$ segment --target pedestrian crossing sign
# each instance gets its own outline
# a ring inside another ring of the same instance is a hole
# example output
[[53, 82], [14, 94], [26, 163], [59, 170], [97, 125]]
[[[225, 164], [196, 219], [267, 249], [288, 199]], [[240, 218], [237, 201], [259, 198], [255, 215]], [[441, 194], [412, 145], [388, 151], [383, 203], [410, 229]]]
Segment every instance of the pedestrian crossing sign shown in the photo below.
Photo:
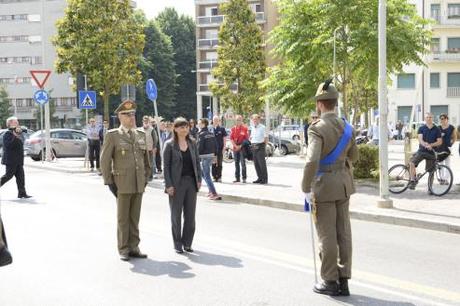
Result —
[[96, 109], [96, 92], [94, 91], [79, 91], [79, 108], [82, 109]]

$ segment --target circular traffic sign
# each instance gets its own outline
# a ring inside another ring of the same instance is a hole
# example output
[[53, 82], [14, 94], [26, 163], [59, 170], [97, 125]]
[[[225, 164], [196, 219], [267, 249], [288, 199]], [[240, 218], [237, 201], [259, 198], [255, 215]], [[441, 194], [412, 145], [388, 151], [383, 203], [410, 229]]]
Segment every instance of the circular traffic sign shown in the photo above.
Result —
[[34, 93], [34, 99], [38, 104], [43, 105], [49, 102], [49, 94], [47, 91], [43, 90], [39, 90]]

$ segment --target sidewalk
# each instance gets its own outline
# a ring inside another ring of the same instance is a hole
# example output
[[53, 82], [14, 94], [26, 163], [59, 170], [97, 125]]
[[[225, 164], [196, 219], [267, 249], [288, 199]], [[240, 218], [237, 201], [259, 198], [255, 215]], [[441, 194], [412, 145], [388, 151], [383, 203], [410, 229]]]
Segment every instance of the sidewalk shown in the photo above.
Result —
[[[460, 234], [460, 192], [459, 179], [460, 159], [458, 155], [458, 142], [453, 149], [451, 167], [454, 173], [454, 184], [450, 192], [442, 197], [428, 196], [426, 183], [421, 182], [415, 190], [409, 190], [399, 195], [392, 195], [394, 209], [383, 209], [377, 207], [378, 189], [377, 183], [368, 181], [357, 181], [357, 193], [352, 196], [350, 208], [351, 217], [355, 219], [408, 226]], [[303, 172], [304, 159], [294, 155], [282, 157], [272, 157], [268, 159], [269, 185], [252, 184], [251, 181], [256, 180], [254, 167], [252, 163], [247, 163], [248, 175], [248, 184], [233, 184], [234, 176], [234, 163], [224, 163], [223, 182], [215, 184], [218, 192], [224, 198], [223, 204], [227, 201], [239, 202], [297, 211], [303, 211], [303, 194], [300, 189], [300, 183]], [[34, 162], [26, 157], [26, 167], [77, 174], [90, 173], [84, 169], [82, 159], [59, 159], [55, 162], [49, 163]], [[390, 166], [403, 161], [402, 145], [391, 145], [389, 159]], [[148, 184], [154, 188], [163, 188], [162, 180], [155, 180]], [[205, 184], [200, 194], [205, 195], [208, 191]]]

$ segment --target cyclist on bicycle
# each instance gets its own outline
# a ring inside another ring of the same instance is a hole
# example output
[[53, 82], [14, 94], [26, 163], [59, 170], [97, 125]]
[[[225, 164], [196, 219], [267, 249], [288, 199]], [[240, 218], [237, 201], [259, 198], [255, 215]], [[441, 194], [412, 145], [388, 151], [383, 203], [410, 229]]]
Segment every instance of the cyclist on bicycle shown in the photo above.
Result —
[[426, 170], [430, 169], [433, 165], [434, 159], [435, 159], [434, 152], [434, 148], [438, 147], [442, 145], [442, 138], [440, 129], [433, 123], [433, 114], [428, 112], [425, 115], [425, 124], [421, 126], [418, 130], [419, 149], [411, 158], [409, 165], [410, 165], [410, 178], [409, 189], [415, 189], [416, 183], [416, 168], [421, 161], [426, 160]]

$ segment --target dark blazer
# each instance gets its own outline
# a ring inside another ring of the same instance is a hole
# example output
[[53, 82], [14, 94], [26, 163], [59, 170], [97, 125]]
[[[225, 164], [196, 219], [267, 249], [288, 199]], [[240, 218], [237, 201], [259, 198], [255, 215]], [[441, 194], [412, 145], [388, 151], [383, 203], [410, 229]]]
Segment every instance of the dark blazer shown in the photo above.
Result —
[[[179, 145], [173, 139], [169, 139], [169, 140], [165, 142], [163, 154], [164, 164], [164, 170], [165, 188], [173, 187], [177, 189], [180, 183], [182, 172], [182, 156]], [[188, 146], [191, 154], [195, 176], [195, 181], [197, 190], [198, 192], [198, 183], [201, 183], [202, 177], [200, 162], [197, 145], [193, 140], [188, 141]]]
[[22, 138], [14, 135], [12, 131], [9, 130], [4, 133], [3, 140], [3, 149], [2, 164], [10, 166], [24, 165], [24, 155], [23, 142]]

